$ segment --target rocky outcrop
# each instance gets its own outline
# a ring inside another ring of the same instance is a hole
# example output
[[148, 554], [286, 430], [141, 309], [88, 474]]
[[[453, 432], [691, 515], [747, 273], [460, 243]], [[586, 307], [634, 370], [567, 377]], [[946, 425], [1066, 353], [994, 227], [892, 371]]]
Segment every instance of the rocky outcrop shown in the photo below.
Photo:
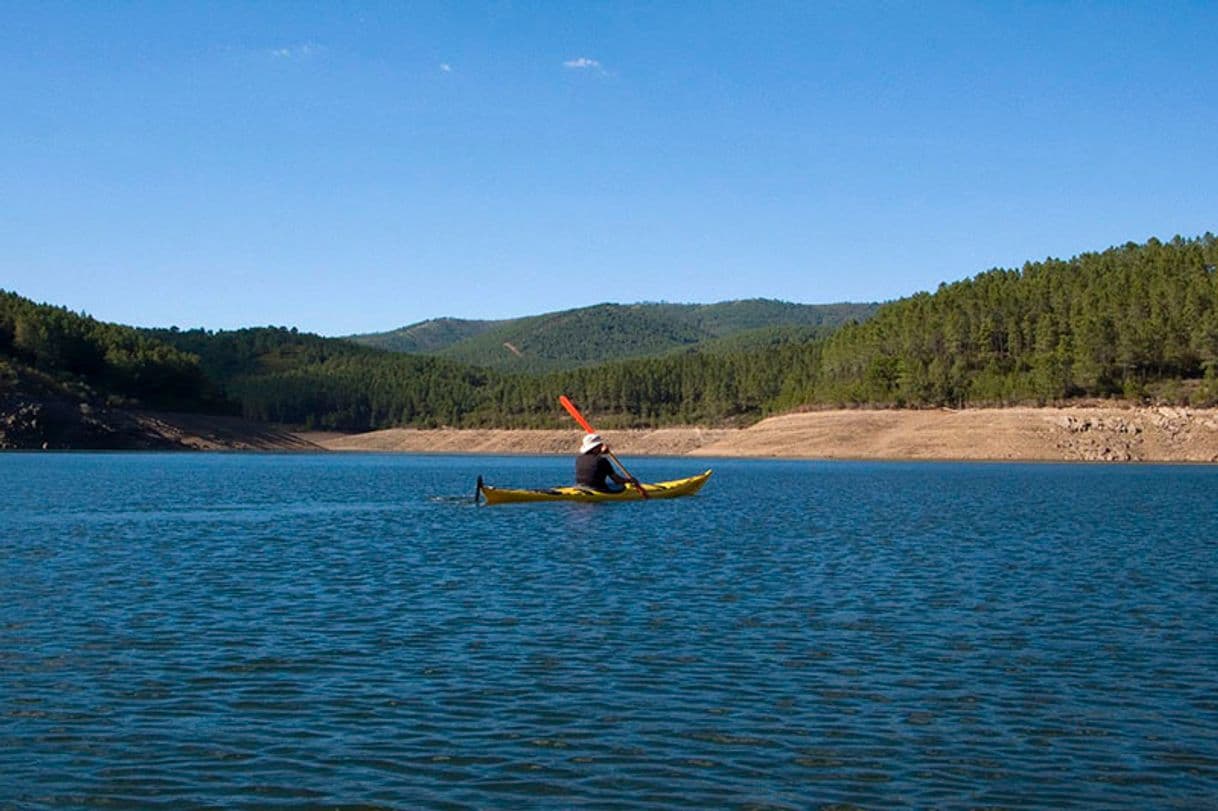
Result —
[[237, 418], [207, 415], [158, 413], [108, 406], [87, 398], [74, 399], [31, 375], [0, 378], [0, 449], [89, 450], [176, 450], [209, 449], [322, 450], [318, 446], [289, 431], [270, 425], [248, 422]]
[[163, 449], [180, 448], [180, 444], [168, 438], [146, 430], [132, 414], [123, 410], [108, 408], [85, 400], [77, 401], [52, 392], [42, 391], [40, 386], [10, 383], [0, 388], [0, 449]]
[[1218, 432], [1218, 417], [1212, 412], [1175, 407], [1132, 408], [1122, 412], [1063, 414], [1052, 419], [1062, 434], [1056, 445], [1064, 458], [1088, 461], [1146, 461], [1153, 460], [1218, 461], [1218, 452], [1212, 447]]

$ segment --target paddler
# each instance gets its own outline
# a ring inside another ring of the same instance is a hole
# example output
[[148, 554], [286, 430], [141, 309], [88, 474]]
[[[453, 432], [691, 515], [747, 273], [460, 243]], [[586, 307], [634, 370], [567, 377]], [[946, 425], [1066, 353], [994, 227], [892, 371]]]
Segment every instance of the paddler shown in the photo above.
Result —
[[609, 447], [598, 434], [590, 433], [584, 436], [575, 464], [575, 476], [576, 484], [604, 492], [614, 493], [623, 491], [626, 483], [637, 484], [635, 479], [618, 474], [606, 454]]

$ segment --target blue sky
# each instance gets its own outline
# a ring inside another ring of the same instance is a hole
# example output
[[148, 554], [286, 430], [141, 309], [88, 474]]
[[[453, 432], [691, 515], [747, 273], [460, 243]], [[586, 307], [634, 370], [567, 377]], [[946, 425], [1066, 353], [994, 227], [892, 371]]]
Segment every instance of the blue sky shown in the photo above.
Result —
[[0, 288], [125, 324], [221, 328], [280, 323], [330, 335], [383, 330], [431, 317], [500, 318], [613, 301], [713, 301], [761, 296], [809, 303], [891, 299], [984, 271], [1136, 241], [1218, 230], [1218, 3], [626, 3], [47, 3], [0, 1]]

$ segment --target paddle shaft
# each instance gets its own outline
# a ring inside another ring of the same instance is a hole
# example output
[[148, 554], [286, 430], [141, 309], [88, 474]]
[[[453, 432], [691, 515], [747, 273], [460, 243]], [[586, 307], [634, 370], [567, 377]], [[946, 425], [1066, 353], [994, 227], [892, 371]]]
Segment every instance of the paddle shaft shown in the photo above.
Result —
[[[583, 429], [590, 434], [598, 433], [591, 426], [571, 400], [564, 395], [560, 395], [559, 399], [560, 403]], [[648, 494], [636, 478], [632, 476], [611, 449], [605, 449], [607, 453], [621, 469], [625, 475], [637, 488], [644, 499], [649, 498]]]

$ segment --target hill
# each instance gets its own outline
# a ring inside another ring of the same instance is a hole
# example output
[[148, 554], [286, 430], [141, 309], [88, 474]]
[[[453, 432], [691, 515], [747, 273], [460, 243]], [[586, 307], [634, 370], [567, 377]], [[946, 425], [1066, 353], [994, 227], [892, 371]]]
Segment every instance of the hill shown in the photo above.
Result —
[[473, 421], [474, 415], [490, 408], [484, 391], [492, 380], [485, 371], [433, 357], [392, 353], [333, 338], [327, 338], [282, 327], [260, 327], [232, 331], [180, 330], [148, 330], [149, 335], [197, 358], [203, 371], [227, 397], [240, 404], [241, 415], [248, 419], [340, 430], [356, 430], [372, 425], [407, 424], [427, 426]]
[[434, 353], [508, 323], [502, 320], [473, 320], [444, 317], [423, 321], [387, 332], [347, 336], [348, 340], [370, 347], [396, 352], [422, 354]]
[[435, 355], [463, 363], [509, 372], [539, 373], [590, 366], [606, 362], [700, 348], [703, 344], [747, 332], [778, 328], [808, 328], [802, 335], [817, 336], [852, 320], [865, 320], [877, 309], [875, 304], [850, 304], [808, 305], [762, 299], [705, 304], [642, 303], [626, 305], [609, 303], [505, 321], [464, 321], [449, 318], [423, 322], [388, 333], [351, 336], [351, 340], [369, 346]]
[[0, 447], [97, 448], [122, 447], [173, 447], [177, 444], [144, 429], [131, 410], [143, 408], [186, 410], [210, 414], [225, 414], [236, 408], [219, 394], [198, 364], [198, 359], [129, 327], [105, 323], [64, 308], [35, 303], [10, 292], [0, 291]]
[[1128, 244], [1066, 260], [1052, 259], [1026, 264], [1020, 269], [997, 269], [886, 305], [865, 323], [846, 327], [822, 343], [823, 358], [815, 386], [805, 395], [809, 401], [907, 406], [1041, 403], [1086, 397], [1119, 398], [1199, 405], [1213, 403], [1218, 393], [1218, 238], [1208, 233], [1201, 238]]
[[134, 403], [151, 407], [201, 410], [224, 407], [195, 358], [135, 328], [98, 321], [86, 315], [45, 304], [38, 304], [0, 289], [0, 359], [5, 360], [10, 373], [29, 380], [37, 376], [39, 386], [78, 400], [107, 400], [113, 403]]

